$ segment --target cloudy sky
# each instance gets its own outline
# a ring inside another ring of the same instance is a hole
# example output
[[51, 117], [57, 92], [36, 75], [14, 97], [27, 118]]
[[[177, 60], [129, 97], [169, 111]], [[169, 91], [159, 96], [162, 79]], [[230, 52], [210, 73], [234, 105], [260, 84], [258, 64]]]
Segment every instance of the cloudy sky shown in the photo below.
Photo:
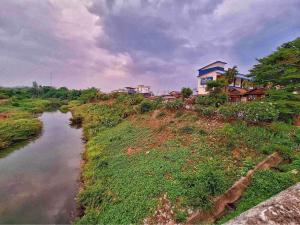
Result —
[[267, 55], [282, 43], [300, 36], [300, 0], [294, 0], [112, 0], [1, 0], [0, 5], [0, 86], [30, 85], [34, 80], [44, 85], [51, 84], [55, 86], [66, 86], [72, 88], [82, 88], [94, 86], [106, 91], [129, 85], [145, 84], [151, 85], [156, 92], [165, 90], [178, 89], [183, 86], [196, 87], [196, 77], [198, 68], [215, 60], [223, 60], [228, 62], [229, 66], [238, 65], [240, 72], [247, 73], [257, 58]]

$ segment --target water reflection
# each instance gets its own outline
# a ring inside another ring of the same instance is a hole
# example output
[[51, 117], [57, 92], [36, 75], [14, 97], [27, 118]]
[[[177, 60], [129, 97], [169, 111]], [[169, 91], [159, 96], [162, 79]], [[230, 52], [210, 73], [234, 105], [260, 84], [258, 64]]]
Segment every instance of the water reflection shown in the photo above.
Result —
[[75, 197], [78, 189], [78, 183], [80, 168], [81, 153], [83, 149], [83, 145], [81, 139], [81, 129], [74, 129], [69, 126], [70, 113], [64, 114], [60, 112], [53, 112], [49, 113], [45, 113], [41, 116], [44, 126], [42, 135], [37, 139], [18, 150], [11, 152], [4, 157], [0, 158], [0, 223], [25, 223], [29, 224], [36, 223], [69, 223], [76, 209]]

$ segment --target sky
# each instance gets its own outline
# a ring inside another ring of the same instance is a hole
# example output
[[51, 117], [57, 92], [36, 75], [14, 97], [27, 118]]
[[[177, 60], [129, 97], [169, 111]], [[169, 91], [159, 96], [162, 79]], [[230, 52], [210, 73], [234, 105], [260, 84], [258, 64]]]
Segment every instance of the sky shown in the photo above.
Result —
[[71, 88], [97, 87], [104, 91], [108, 91], [126, 86], [135, 86], [139, 84], [150, 85], [156, 93], [163, 93], [169, 90], [178, 90], [184, 86], [195, 88], [196, 84], [197, 69], [214, 61], [219, 60], [227, 62], [229, 67], [236, 65], [241, 73], [246, 73], [256, 63], [256, 59], [267, 55], [273, 51], [281, 44], [300, 36], [300, 0], [294, 0], [126, 0], [1, 0], [0, 7], [0, 86], [16, 86], [31, 85], [34, 80], [43, 85], [64, 86]]

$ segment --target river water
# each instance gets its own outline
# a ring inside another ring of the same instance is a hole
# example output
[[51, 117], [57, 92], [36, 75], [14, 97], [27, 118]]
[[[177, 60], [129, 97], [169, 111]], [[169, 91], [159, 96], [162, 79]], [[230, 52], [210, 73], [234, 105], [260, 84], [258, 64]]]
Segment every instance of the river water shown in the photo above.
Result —
[[40, 137], [25, 146], [10, 153], [0, 159], [0, 223], [12, 224], [21, 224], [70, 223], [76, 211], [76, 206], [75, 197], [79, 187], [79, 183], [81, 155], [84, 147], [81, 138], [82, 133], [81, 129], [76, 129], [69, 126], [70, 113], [64, 114], [60, 112], [45, 112], [40, 118], [43, 122], [43, 131]]

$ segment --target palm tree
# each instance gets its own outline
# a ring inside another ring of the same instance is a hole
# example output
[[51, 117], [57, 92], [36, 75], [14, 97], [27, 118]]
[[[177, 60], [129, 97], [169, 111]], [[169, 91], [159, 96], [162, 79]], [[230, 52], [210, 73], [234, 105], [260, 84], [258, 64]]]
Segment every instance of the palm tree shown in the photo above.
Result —
[[227, 79], [228, 84], [229, 84], [233, 83], [235, 78], [238, 73], [237, 66], [233, 66], [232, 68], [228, 68], [227, 71], [226, 70], [224, 74], [226, 81]]
[[[232, 68], [228, 68], [225, 72], [224, 75], [225, 79], [228, 84], [229, 85], [234, 82], [235, 78], [238, 73], [237, 66], [233, 66]], [[227, 85], [225, 88], [225, 92], [227, 92]]]

